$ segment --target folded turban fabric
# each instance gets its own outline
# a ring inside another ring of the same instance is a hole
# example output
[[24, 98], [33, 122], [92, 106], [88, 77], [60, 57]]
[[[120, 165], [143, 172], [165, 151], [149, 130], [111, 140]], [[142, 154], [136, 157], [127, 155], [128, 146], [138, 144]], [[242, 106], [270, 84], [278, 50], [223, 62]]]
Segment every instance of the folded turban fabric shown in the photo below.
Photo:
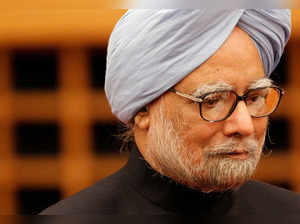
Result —
[[105, 82], [105, 91], [113, 113], [124, 123], [128, 123], [141, 108], [160, 96], [183, 79], [216, 52], [226, 40], [236, 26], [247, 32], [254, 42], [259, 51], [264, 67], [265, 75], [270, 75], [279, 62], [282, 54], [291, 32], [291, 11], [286, 9], [275, 9], [271, 10], [257, 9], [218, 10], [206, 9], [183, 10], [173, 9], [156, 10], [144, 9], [128, 10], [115, 26], [110, 38], [107, 53], [107, 64]]

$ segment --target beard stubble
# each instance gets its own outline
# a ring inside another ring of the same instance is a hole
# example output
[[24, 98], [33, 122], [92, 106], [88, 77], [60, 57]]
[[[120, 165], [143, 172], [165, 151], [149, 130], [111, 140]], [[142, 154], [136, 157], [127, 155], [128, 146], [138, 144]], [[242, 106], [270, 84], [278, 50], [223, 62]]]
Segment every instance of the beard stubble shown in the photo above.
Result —
[[[262, 145], [259, 146], [258, 141], [252, 136], [242, 140], [235, 138], [231, 138], [227, 141], [221, 144], [215, 145], [209, 145], [196, 151], [188, 150], [184, 141], [178, 134], [177, 128], [178, 118], [176, 122], [165, 117], [162, 104], [160, 105], [159, 112], [156, 116], [154, 122], [149, 129], [147, 147], [144, 157], [151, 167], [162, 175], [170, 178], [177, 182], [190, 188], [199, 190], [203, 192], [221, 192], [236, 188], [242, 185], [251, 178], [260, 159]], [[248, 152], [248, 158], [243, 160], [226, 157], [223, 153], [231, 152], [238, 147], [241, 147]]]

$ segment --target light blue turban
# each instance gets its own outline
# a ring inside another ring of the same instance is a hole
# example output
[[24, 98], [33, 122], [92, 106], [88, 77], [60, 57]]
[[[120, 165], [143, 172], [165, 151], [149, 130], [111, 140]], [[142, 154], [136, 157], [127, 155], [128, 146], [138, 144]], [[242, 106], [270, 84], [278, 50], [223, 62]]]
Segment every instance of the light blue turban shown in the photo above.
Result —
[[226, 40], [237, 25], [246, 32], [253, 40], [260, 53], [266, 75], [270, 75], [279, 62], [291, 31], [291, 10], [276, 9], [272, 10], [257, 9], [249, 10], [240, 9], [236, 10], [213, 10], [209, 9], [203, 10], [198, 9], [190, 10], [167, 9], [163, 10], [128, 10], [116, 25], [110, 37], [107, 54], [107, 64], [105, 82], [105, 92], [113, 113], [124, 123], [128, 123], [141, 108], [160, 96], [183, 79], [216, 52]]

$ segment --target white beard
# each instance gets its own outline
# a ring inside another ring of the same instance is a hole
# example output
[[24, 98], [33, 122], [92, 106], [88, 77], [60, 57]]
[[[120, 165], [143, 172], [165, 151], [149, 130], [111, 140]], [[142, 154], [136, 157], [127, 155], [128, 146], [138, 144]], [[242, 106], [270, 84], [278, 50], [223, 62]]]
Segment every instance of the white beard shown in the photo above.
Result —
[[[160, 113], [158, 113], [154, 123], [152, 123], [149, 129], [147, 146], [144, 157], [154, 170], [165, 176], [166, 176], [181, 184], [185, 185], [191, 188], [200, 190], [204, 192], [210, 192], [214, 191], [219, 192], [235, 188], [240, 186], [250, 179], [255, 170], [261, 154], [261, 149], [263, 144], [259, 145], [253, 136], [243, 140], [231, 139], [227, 142], [217, 145], [209, 145], [197, 152], [193, 152], [186, 147], [183, 139], [178, 135], [173, 121], [169, 120], [164, 117], [163, 109], [161, 105]], [[235, 159], [218, 155], [217, 154], [221, 152], [229, 152], [238, 147], [241, 146], [248, 151], [248, 158], [244, 160]]]

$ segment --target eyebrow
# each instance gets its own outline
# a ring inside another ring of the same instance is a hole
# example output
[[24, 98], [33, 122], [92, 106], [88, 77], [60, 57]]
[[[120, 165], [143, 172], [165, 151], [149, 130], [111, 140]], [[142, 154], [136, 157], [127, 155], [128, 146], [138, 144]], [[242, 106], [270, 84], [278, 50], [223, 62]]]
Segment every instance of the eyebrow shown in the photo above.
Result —
[[212, 84], [206, 84], [202, 85], [198, 88], [191, 94], [195, 97], [199, 97], [203, 95], [211, 92], [220, 91], [229, 91], [233, 90], [233, 86], [225, 82], [220, 82], [222, 81]]
[[272, 86], [273, 82], [271, 79], [267, 78], [262, 78], [260, 79], [259, 79], [250, 84], [247, 89], [249, 90], [254, 89], [268, 87]]
[[[233, 86], [225, 82], [221, 81], [218, 82], [213, 84], [206, 84], [202, 85], [193, 92], [192, 95], [195, 97], [199, 97], [203, 95], [211, 92], [222, 91], [231, 91], [235, 89]], [[265, 77], [257, 80], [256, 80], [248, 85], [247, 90], [251, 90], [254, 89], [267, 87], [271, 86], [273, 82], [272, 81], [271, 79]]]

